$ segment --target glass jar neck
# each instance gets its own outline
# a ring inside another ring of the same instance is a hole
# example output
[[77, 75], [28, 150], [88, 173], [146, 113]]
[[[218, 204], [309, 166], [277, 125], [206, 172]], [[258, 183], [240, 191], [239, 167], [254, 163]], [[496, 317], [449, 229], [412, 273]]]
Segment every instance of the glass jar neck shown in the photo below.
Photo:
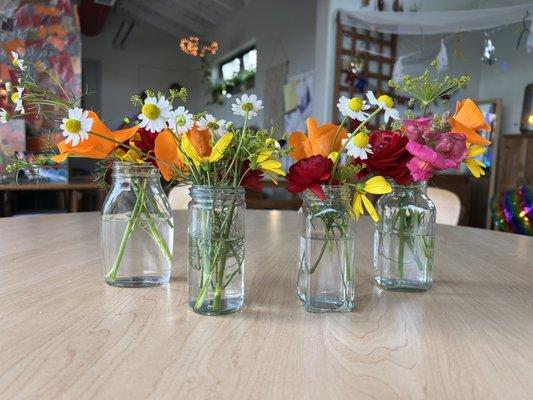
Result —
[[135, 164], [120, 162], [113, 162], [113, 178], [119, 180], [139, 178], [149, 178], [159, 180], [160, 176], [159, 170], [151, 163]]
[[350, 198], [351, 192], [349, 187], [345, 185], [320, 185], [323, 191], [325, 196], [324, 200], [320, 199], [317, 195], [310, 190], [306, 190], [303, 194], [303, 201], [308, 204], [318, 204], [333, 203], [350, 202]]
[[427, 181], [422, 181], [418, 182], [414, 182], [408, 185], [399, 185], [391, 182], [392, 192], [399, 195], [410, 195], [419, 194], [423, 195], [427, 194]]
[[205, 202], [211, 202], [215, 201], [219, 202], [234, 201], [244, 201], [245, 195], [245, 189], [242, 187], [216, 187], [208, 186], [192, 185], [189, 191], [191, 198], [198, 201]]

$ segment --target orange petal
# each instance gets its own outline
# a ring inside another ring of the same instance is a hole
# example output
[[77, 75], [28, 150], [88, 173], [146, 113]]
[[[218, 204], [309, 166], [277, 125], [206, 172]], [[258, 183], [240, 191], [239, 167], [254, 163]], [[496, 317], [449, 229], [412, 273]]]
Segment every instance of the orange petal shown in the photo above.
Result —
[[461, 133], [465, 135], [468, 142], [481, 145], [489, 145], [491, 142], [475, 132], [478, 130], [489, 131], [491, 130], [490, 125], [486, 123], [484, 116], [475, 103], [475, 102], [470, 99], [464, 99], [464, 100], [457, 102], [456, 108], [454, 116], [450, 120], [452, 127], [452, 132]]
[[452, 118], [450, 122], [452, 126], [452, 132], [457, 133], [461, 133], [465, 135], [468, 143], [475, 144], [486, 146], [491, 144], [491, 142], [475, 132], [474, 130]]
[[211, 135], [208, 130], [198, 130], [195, 124], [191, 130], [187, 132], [187, 136], [192, 145], [194, 146], [198, 154], [201, 158], [210, 156], [212, 150], [209, 143], [211, 139]]
[[307, 135], [309, 139], [313, 139], [317, 137], [319, 133], [318, 126], [318, 124], [315, 118], [311, 117], [310, 117], [306, 119], [307, 131]]
[[288, 144], [292, 149], [289, 155], [296, 161], [309, 157], [311, 154], [311, 150], [307, 138], [304, 133], [296, 131], [291, 134], [288, 139]]
[[172, 133], [167, 129], [158, 134], [155, 140], [154, 152], [158, 166], [164, 179], [168, 181], [172, 178], [172, 166], [178, 166], [180, 169], [183, 165], [179, 159], [178, 154], [178, 145]]

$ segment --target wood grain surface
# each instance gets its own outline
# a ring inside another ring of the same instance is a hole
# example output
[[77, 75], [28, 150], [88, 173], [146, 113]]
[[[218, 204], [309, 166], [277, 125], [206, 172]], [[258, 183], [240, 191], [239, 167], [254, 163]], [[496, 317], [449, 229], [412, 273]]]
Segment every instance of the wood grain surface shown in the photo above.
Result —
[[428, 294], [383, 292], [373, 285], [371, 266], [373, 225], [365, 218], [357, 226], [357, 308], [348, 314], [311, 314], [304, 311], [295, 296], [298, 216], [294, 211], [249, 211], [247, 215], [246, 306], [242, 312], [224, 317], [203, 317], [188, 310], [186, 303], [186, 212], [176, 213], [175, 258], [172, 282], [166, 286], [147, 289], [121, 289], [104, 285], [99, 246], [99, 215], [95, 213], [16, 217], [0, 221], [0, 399], [408, 399], [533, 399], [533, 238], [468, 228], [439, 226], [437, 231], [436, 282]]

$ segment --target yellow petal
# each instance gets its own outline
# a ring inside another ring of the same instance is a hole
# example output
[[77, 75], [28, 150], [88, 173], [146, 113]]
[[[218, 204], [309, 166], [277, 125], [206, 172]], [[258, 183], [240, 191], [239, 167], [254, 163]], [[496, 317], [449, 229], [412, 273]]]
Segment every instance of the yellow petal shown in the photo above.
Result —
[[269, 158], [272, 154], [272, 151], [261, 151], [256, 160], [259, 164], [269, 159]]
[[233, 138], [233, 134], [231, 133], [227, 133], [221, 137], [214, 146], [212, 150], [211, 154], [209, 157], [209, 162], [213, 163], [219, 161], [222, 157], [225, 151], [231, 143], [231, 142]]
[[364, 208], [363, 210], [361, 195], [358, 193], [356, 193], [353, 200], [352, 207], [354, 211], [356, 217], [356, 221], [359, 219], [362, 214], [364, 214]]
[[281, 162], [277, 160], [272, 159], [261, 162], [259, 165], [259, 168], [264, 171], [267, 172], [269, 171], [275, 173], [279, 175], [285, 176], [285, 172], [281, 169]]
[[471, 158], [466, 158], [464, 162], [467, 167], [475, 178], [479, 178], [480, 176], [485, 175], [485, 169], [484, 171], [485, 164], [478, 160]]
[[468, 147], [467, 156], [467, 157], [471, 158], [479, 156], [485, 153], [487, 149], [485, 147], [477, 145], [471, 145]]
[[365, 207], [367, 210], [369, 214], [374, 221], [375, 222], [377, 222], [379, 219], [378, 215], [374, 207], [368, 198], [364, 195], [361, 196], [361, 197]]
[[371, 178], [365, 183], [364, 190], [366, 192], [374, 194], [381, 194], [390, 193], [392, 189], [390, 185], [383, 176], [376, 176]]
[[180, 146], [183, 151], [187, 157], [191, 160], [198, 166], [201, 162], [201, 158], [198, 154], [194, 147], [191, 143], [187, 136], [188, 135], [182, 135], [181, 146]]

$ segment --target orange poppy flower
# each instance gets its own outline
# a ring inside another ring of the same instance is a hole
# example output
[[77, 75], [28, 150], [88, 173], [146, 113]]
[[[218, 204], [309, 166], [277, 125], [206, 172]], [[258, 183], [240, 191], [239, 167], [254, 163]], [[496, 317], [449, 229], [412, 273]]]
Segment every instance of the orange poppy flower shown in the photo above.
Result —
[[[89, 117], [93, 119], [93, 124], [87, 140], [81, 142], [77, 145], [73, 146], [66, 144], [64, 140], [57, 144], [60, 154], [56, 155], [51, 158], [54, 162], [58, 163], [62, 162], [68, 157], [72, 155], [95, 159], [104, 159], [110, 155], [120, 144], [134, 136], [138, 129], [137, 125], [132, 127], [116, 131], [111, 131], [100, 119], [95, 112], [89, 111]], [[91, 133], [93, 132], [102, 136], [98, 136]], [[105, 139], [106, 137], [112, 140]]]
[[308, 135], [298, 131], [292, 133], [289, 137], [288, 142], [292, 149], [289, 155], [296, 161], [316, 155], [320, 155], [327, 157], [332, 151], [339, 151], [342, 145], [341, 140], [347, 138], [347, 131], [342, 127], [333, 145], [333, 141], [339, 127], [336, 125], [328, 123], [319, 127], [316, 120], [312, 117], [307, 119], [307, 127]]
[[475, 131], [481, 130], [486, 131], [490, 131], [491, 129], [490, 125], [486, 123], [484, 115], [479, 109], [473, 100], [469, 99], [464, 99], [464, 100], [457, 102], [456, 108], [454, 116], [449, 119], [452, 126], [452, 132], [457, 133], [461, 133], [465, 135], [468, 143], [486, 146], [491, 144], [491, 142], [480, 135]]
[[[178, 145], [174, 136], [168, 129], [166, 129], [156, 136], [154, 151], [158, 166], [165, 180], [170, 180], [172, 176], [172, 165], [180, 169], [184, 169], [184, 163], [180, 160]], [[208, 130], [198, 130], [195, 124], [191, 130], [186, 133], [187, 137], [200, 157], [210, 156], [211, 152], [211, 148], [210, 144], [211, 136]]]

